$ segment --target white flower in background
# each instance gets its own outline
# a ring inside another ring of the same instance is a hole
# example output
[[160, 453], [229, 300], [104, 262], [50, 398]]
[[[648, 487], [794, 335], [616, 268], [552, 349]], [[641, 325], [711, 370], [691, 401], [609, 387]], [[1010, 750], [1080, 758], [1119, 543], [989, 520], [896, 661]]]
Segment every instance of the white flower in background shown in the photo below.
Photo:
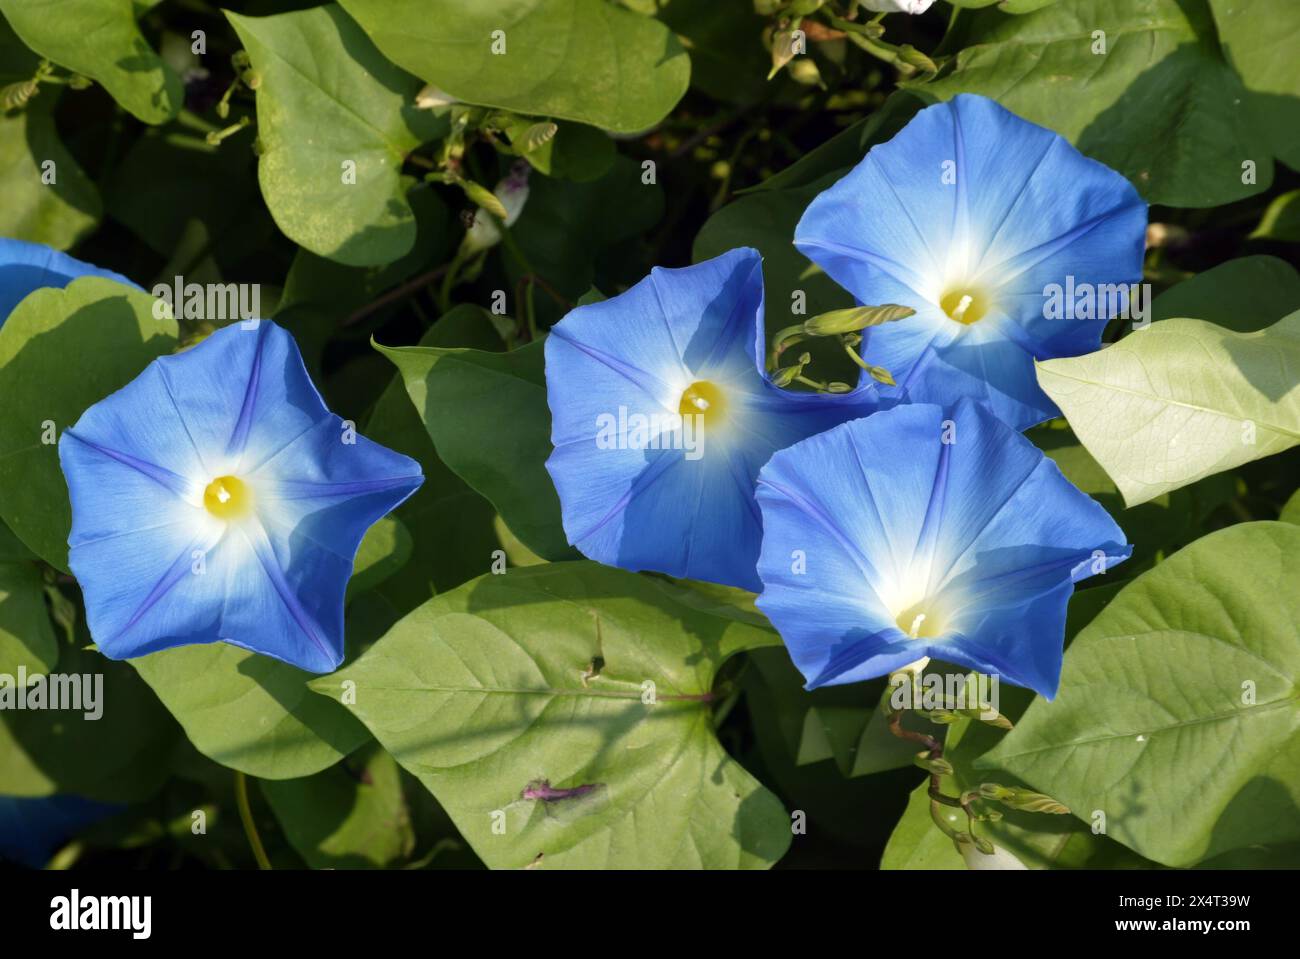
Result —
[[199, 56], [194, 53], [191, 39], [180, 34], [165, 30], [162, 35], [160, 47], [160, 57], [181, 79], [183, 83], [205, 79], [209, 76], [209, 71], [203, 66]]
[[461, 102], [434, 84], [427, 84], [416, 95], [415, 102], [416, 108], [433, 110]]
[[981, 853], [972, 842], [957, 843], [968, 868], [972, 870], [1028, 870], [1027, 866], [1003, 847], [995, 846], [992, 854]]
[[[494, 194], [507, 212], [503, 222], [507, 228], [512, 227], [521, 214], [528, 198], [530, 166], [524, 161], [515, 164], [510, 173], [496, 184]], [[461, 255], [466, 257], [496, 245], [502, 238], [500, 227], [492, 214], [480, 207], [475, 213], [473, 222], [466, 235], [461, 248]]]
[[866, 9], [876, 12], [901, 12], [911, 14], [919, 14], [924, 12], [933, 4], [934, 0], [859, 0], [860, 5]]

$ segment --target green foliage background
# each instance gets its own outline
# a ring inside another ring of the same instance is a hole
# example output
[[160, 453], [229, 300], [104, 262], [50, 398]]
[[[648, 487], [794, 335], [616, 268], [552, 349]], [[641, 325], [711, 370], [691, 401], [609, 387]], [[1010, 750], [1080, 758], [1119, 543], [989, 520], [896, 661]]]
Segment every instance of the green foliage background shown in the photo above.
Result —
[[[52, 447], [31, 443], [46, 419], [62, 426], [202, 328], [154, 320], [149, 296], [97, 279], [29, 296], [0, 329], [0, 672], [104, 672], [109, 709], [93, 724], [45, 713], [0, 713], [0, 795], [76, 794], [125, 805], [55, 856], [59, 866], [251, 868], [240, 795], [274, 867], [963, 867], [962, 857], [931, 821], [922, 775], [876, 710], [884, 681], [809, 693], [747, 593], [595, 566], [567, 547], [544, 461], [550, 448], [540, 339], [574, 303], [620, 292], [656, 265], [679, 266], [746, 244], [763, 252], [770, 331], [801, 289], [810, 315], [853, 303], [790, 245], [805, 204], [928, 103], [965, 91], [986, 94], [1126, 175], [1153, 207], [1145, 278], [1157, 293], [1151, 330], [1112, 325], [1102, 354], [1042, 363], [1039, 379], [1066, 415], [1028, 434], [1079, 487], [1110, 509], [1135, 546], [1134, 558], [1072, 600], [1061, 694], [1053, 704], [1004, 686], [1010, 734], [963, 719], [945, 729], [955, 784], [1022, 783], [1067, 802], [1070, 817], [1011, 812], [986, 833], [1033, 868], [1300, 865], [1300, 499], [1295, 498], [1300, 432], [1300, 6], [1287, 0], [963, 0], [883, 19], [883, 36], [846, 0], [380, 0], [211, 4], [202, 0], [0, 0], [0, 235], [48, 244], [139, 282], [259, 283], [264, 313], [294, 332], [328, 404], [371, 438], [420, 459], [425, 487], [366, 537], [348, 595], [348, 657], [338, 673], [318, 678], [229, 646], [185, 647], [118, 664], [90, 649], [75, 583], [66, 573], [67, 497]], [[465, 217], [522, 158], [531, 166], [527, 204], [487, 253], [464, 253]], [[582, 799], [550, 804], [523, 795], [543, 779], [555, 788], [598, 784]], [[831, 352], [813, 354], [824, 379], [846, 375]], [[785, 55], [793, 28], [806, 31], [807, 53]], [[1241, 444], [1240, 421], [1257, 424], [1257, 442]], [[644, 705], [644, 679], [655, 679], [657, 705]], [[433, 85], [445, 105], [421, 108]]]

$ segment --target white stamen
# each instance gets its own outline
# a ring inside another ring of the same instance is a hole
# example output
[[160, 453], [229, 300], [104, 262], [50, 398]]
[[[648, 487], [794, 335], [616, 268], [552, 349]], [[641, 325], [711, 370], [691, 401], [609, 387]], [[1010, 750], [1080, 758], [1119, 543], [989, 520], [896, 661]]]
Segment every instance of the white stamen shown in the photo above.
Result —
[[[914, 619], [911, 625], [909, 633], [910, 638], [914, 639], [918, 638], [919, 631], [923, 622], [926, 618], [926, 614], [920, 612]], [[969, 300], [969, 296], [964, 299]]]
[[968, 294], [962, 296], [953, 314], [953, 319], [960, 321], [969, 307], [970, 307], [973, 301], [972, 296]]

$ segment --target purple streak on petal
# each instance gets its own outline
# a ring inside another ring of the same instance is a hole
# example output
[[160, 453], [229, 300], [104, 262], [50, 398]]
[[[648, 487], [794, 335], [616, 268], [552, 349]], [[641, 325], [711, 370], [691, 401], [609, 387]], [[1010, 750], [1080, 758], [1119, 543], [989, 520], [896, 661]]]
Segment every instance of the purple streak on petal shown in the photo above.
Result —
[[[983, 269], [976, 279], [977, 283], [985, 274], [993, 274], [999, 284], [1006, 284], [1018, 276], [1054, 255], [1061, 250], [1119, 213], [1122, 208], [1112, 208], [1104, 213], [1089, 219], [1056, 238], [1046, 241], [1006, 259], [994, 266]], [[1012, 272], [1002, 273], [1008, 266]], [[1032, 257], [1028, 263], [1023, 261]]]
[[855, 564], [863, 577], [865, 586], [874, 591], [870, 584], [874, 582], [878, 575], [873, 565], [852, 540], [843, 532], [838, 524], [821, 508], [792, 489], [760, 476], [758, 482], [785, 497], [803, 512], [818, 522], [836, 541]]
[[296, 624], [328, 660], [337, 662], [337, 658], [321, 635], [319, 628], [299, 602], [280, 567], [266, 532], [259, 523], [252, 522], [242, 528], [252, 548], [277, 595]]
[[227, 448], [226, 454], [237, 459], [242, 457], [252, 424], [260, 381], [263, 345], [265, 341], [264, 331], [269, 327], [265, 324], [259, 323], [257, 327], [257, 343], [245, 393], [238, 419]]
[[661, 451], [660, 455], [653, 460], [636, 478], [629, 488], [601, 519], [580, 535], [574, 536], [571, 543], [576, 544], [588, 538], [605, 526], [610, 520], [622, 512], [633, 498], [643, 492], [666, 473], [671, 465], [684, 462], [684, 457], [669, 455], [670, 451]]
[[807, 244], [832, 253], [838, 253], [847, 257], [860, 259], [876, 267], [896, 282], [921, 296], [917, 288], [920, 279], [914, 275], [909, 278], [899, 275], [895, 270], [901, 270], [905, 273], [912, 273], [906, 266], [867, 249], [819, 239], [814, 244], [811, 240]]
[[202, 537], [196, 537], [181, 553], [158, 581], [133, 613], [125, 625], [115, 635], [99, 644], [105, 646], [112, 646], [125, 637], [144, 617], [190, 570], [195, 549], [208, 550], [213, 544], [209, 541], [206, 546], [202, 545], [206, 540]]
[[[965, 146], [959, 110], [954, 105], [950, 110], [953, 123], [955, 157], [957, 201], [954, 206], [953, 238], [969, 237], [970, 223], [969, 198], [965, 183], [967, 167]], [[969, 269], [971, 265], [968, 261], [962, 265], [964, 269]]]
[[170, 401], [178, 421], [181, 425], [189, 441], [198, 462], [205, 472], [212, 473], [210, 468], [194, 438], [180, 406], [176, 399], [175, 392], [168, 373], [169, 365], [165, 363], [159, 363], [157, 367], [159, 378]]
[[[646, 371], [638, 369], [599, 349], [574, 339], [563, 327], [557, 325], [550, 331], [552, 335], [607, 367], [627, 380], [653, 400], [658, 402], [658, 396], [672, 393], [671, 389], [658, 378]], [[655, 392], [655, 387], [659, 387], [659, 393]]]
[[144, 461], [125, 453], [98, 444], [86, 439], [69, 429], [65, 434], [106, 457], [134, 469], [183, 499], [189, 491], [190, 485], [188, 481], [167, 469]]
[[934, 545], [940, 528], [942, 524], [947, 492], [952, 443], [941, 442], [939, 459], [936, 468], [934, 481], [921, 528], [913, 555], [924, 557], [928, 568], [926, 579], [928, 590], [932, 590], [936, 584], [933, 580]]
[[309, 481], [280, 481], [258, 488], [269, 500], [290, 500], [354, 496], [396, 489], [416, 483], [422, 478], [418, 475], [349, 482], [325, 483]]

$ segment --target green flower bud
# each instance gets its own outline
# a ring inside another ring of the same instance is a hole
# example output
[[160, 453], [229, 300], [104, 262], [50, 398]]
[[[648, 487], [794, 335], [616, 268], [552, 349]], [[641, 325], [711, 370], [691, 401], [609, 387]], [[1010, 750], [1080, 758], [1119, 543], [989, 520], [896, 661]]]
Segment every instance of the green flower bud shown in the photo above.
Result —
[[956, 711], [938, 709], [929, 711], [925, 714], [929, 720], [933, 723], [941, 725], [948, 725], [957, 722], [961, 717]]
[[895, 381], [889, 371], [883, 367], [875, 366], [868, 366], [867, 371], [876, 381], [884, 384], [890, 386], [896, 385]]
[[772, 373], [771, 380], [778, 387], [785, 388], [790, 386], [801, 372], [802, 366], [798, 364], [780, 369]]
[[898, 48], [899, 59], [904, 63], [917, 69], [930, 73], [938, 73], [938, 68], [931, 58], [910, 44], [904, 44]]
[[1049, 796], [1026, 789], [1013, 788], [1006, 791], [1011, 795], [1000, 797], [999, 801], [1011, 808], [1024, 811], [1053, 814], [1067, 814], [1071, 811], [1067, 806]]
[[930, 758], [928, 751], [922, 751], [914, 758], [914, 764], [933, 775], [952, 775], [954, 770], [950, 762], [940, 757]]
[[467, 198], [503, 221], [507, 218], [507, 211], [501, 200], [491, 191], [485, 187], [471, 180], [463, 180], [460, 185]]
[[832, 311], [809, 318], [804, 324], [804, 331], [811, 336], [822, 336], [856, 332], [866, 328], [901, 319], [914, 314], [915, 310], [911, 308], [892, 304], [877, 306], [861, 306]]

